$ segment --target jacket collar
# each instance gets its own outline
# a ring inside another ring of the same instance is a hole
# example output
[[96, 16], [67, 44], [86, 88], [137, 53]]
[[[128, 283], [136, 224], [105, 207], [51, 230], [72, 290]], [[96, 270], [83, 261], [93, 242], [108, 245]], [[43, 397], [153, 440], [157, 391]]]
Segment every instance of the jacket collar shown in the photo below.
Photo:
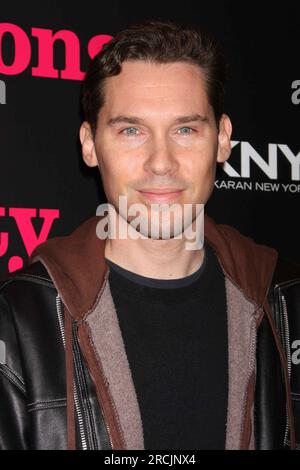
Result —
[[[52, 238], [35, 248], [29, 260], [29, 264], [39, 260], [45, 265], [55, 284], [58, 288], [63, 301], [76, 321], [81, 320], [92, 308], [103, 283], [108, 267], [105, 262], [104, 255], [105, 241], [98, 238], [96, 234], [96, 226], [100, 219], [100, 216], [93, 216], [87, 220], [73, 231], [70, 235]], [[204, 229], [205, 239], [212, 247], [226, 276], [241, 290], [247, 299], [258, 306], [262, 305], [267, 295], [277, 260], [277, 250], [266, 246], [257, 244], [251, 239], [241, 234], [234, 228], [227, 225], [216, 224], [209, 216], [205, 215]]]

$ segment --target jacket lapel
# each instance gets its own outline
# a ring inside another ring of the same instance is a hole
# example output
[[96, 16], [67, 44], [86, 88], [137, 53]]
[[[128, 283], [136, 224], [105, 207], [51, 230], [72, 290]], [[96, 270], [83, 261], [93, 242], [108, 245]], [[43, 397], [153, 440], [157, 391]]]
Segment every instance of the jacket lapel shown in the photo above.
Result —
[[112, 405], [113, 405], [119, 426], [119, 431], [122, 435], [124, 440], [126, 449], [135, 449], [139, 450], [144, 449], [144, 443], [142, 421], [135, 389], [121, 333], [115, 308], [111, 294], [108, 281], [106, 280], [102, 295], [94, 308], [85, 319], [89, 326], [90, 332], [90, 338], [100, 367], [103, 371], [103, 373], [106, 378]]

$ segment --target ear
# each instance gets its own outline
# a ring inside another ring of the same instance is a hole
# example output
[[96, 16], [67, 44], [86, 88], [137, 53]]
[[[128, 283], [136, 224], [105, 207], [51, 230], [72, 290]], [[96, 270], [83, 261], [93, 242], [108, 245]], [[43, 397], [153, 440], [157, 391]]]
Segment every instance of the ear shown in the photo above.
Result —
[[82, 147], [82, 155], [85, 162], [89, 167], [94, 167], [98, 165], [97, 154], [96, 156], [95, 145], [94, 140], [90, 124], [86, 121], [84, 121], [81, 126], [80, 129], [79, 134]]
[[218, 141], [218, 145], [217, 162], [222, 163], [226, 161], [229, 157], [231, 153], [231, 142], [230, 140], [232, 132], [232, 126], [230, 118], [225, 114], [223, 114], [220, 120], [219, 127]]

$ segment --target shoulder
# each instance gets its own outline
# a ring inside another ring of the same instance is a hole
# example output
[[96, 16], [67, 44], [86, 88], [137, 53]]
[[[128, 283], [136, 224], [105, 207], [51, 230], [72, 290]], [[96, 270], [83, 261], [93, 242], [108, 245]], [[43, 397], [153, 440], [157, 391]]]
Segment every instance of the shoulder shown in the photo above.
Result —
[[[41, 263], [37, 262], [25, 268], [10, 273], [2, 274], [0, 278], [0, 348], [1, 352], [0, 356], [0, 375], [1, 383], [15, 387], [23, 394], [25, 394], [24, 372], [22, 363], [23, 359], [20, 354], [26, 341], [32, 342], [33, 334], [28, 334], [30, 327], [34, 332], [34, 328], [29, 325], [37, 310], [36, 303], [42, 296], [37, 294], [37, 289], [42, 284], [50, 287], [52, 284], [51, 280], [47, 272]], [[27, 346], [24, 350], [28, 351]]]
[[52, 280], [43, 264], [39, 260], [21, 269], [15, 271], [11, 273], [5, 273], [0, 276], [0, 294], [5, 291], [10, 290], [10, 288], [17, 288], [18, 284], [25, 282], [44, 285], [46, 286], [53, 287], [53, 283]]
[[0, 277], [0, 335], [4, 336], [4, 332], [16, 330], [25, 332], [29, 327], [37, 321], [37, 311], [43, 319], [52, 308], [54, 298], [56, 294], [56, 289], [47, 271], [41, 262], [38, 261], [15, 272], [5, 274]]

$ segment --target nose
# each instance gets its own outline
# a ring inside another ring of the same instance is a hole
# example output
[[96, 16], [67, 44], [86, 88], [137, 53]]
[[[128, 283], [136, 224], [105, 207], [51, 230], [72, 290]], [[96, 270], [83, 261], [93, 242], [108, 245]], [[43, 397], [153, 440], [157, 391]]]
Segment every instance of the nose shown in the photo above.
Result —
[[175, 174], [179, 167], [178, 161], [171, 148], [171, 144], [164, 137], [152, 139], [151, 147], [148, 154], [144, 164], [144, 170], [147, 172], [151, 172], [157, 175]]

